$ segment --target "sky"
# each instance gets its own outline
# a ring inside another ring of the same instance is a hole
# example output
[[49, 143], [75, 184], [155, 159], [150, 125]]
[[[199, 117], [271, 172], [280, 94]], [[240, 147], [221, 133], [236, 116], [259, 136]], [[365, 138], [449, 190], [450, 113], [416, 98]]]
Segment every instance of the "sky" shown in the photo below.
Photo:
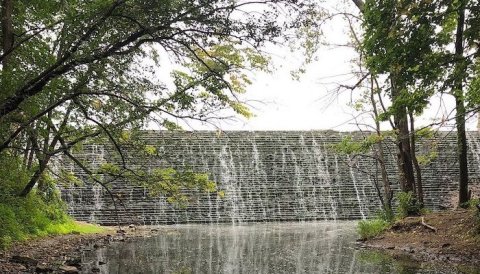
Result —
[[[355, 69], [351, 61], [355, 58], [356, 54], [352, 48], [344, 47], [322, 46], [317, 52], [315, 60], [306, 67], [306, 72], [297, 80], [291, 76], [291, 72], [299, 67], [302, 62], [302, 57], [299, 52], [292, 51], [288, 46], [270, 46], [264, 50], [271, 54], [274, 71], [270, 73], [254, 73], [251, 78], [253, 84], [247, 87], [247, 92], [240, 96], [242, 100], [246, 101], [254, 114], [253, 118], [247, 119], [239, 117], [232, 120], [220, 121], [213, 125], [192, 122], [182, 127], [192, 130], [210, 130], [214, 129], [255, 131], [260, 130], [324, 130], [351, 131], [360, 129], [355, 122], [359, 122], [363, 124], [373, 125], [373, 121], [369, 114], [361, 115], [348, 104], [359, 94], [346, 91], [338, 94], [334, 92], [340, 84], [353, 85], [356, 81], [350, 73]], [[443, 119], [445, 123], [439, 128], [443, 130], [450, 130], [454, 128], [453, 118], [454, 100], [445, 94], [442, 98], [436, 97], [432, 98], [429, 107], [422, 116], [417, 118], [416, 125], [420, 127], [439, 122]], [[347, 27], [343, 18], [335, 18], [325, 25], [323, 40], [333, 44], [346, 44], [349, 40]], [[327, 4], [336, 2], [328, 7], [330, 11], [341, 11], [346, 6], [340, 1], [327, 1]], [[477, 124], [475, 116], [467, 122], [467, 130], [475, 130]], [[383, 129], [390, 129], [385, 123]], [[350, 9], [356, 8], [351, 5]]]

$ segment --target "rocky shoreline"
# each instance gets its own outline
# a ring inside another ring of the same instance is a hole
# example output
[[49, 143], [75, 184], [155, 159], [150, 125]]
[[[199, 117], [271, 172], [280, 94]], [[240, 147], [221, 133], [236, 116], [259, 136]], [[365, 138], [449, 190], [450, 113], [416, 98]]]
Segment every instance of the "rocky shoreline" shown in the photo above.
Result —
[[[92, 234], [74, 234], [45, 237], [17, 244], [6, 250], [0, 252], [0, 273], [80, 273], [82, 269], [82, 264], [81, 260], [82, 254], [85, 251], [101, 248], [113, 242], [120, 241], [125, 241], [132, 238], [150, 236], [158, 233], [157, 230], [147, 227], [140, 227], [130, 226], [125, 228], [115, 228], [107, 227], [105, 232]], [[93, 268], [92, 272], [101, 270]]]
[[421, 217], [409, 217], [397, 222], [388, 230], [379, 236], [359, 243], [360, 248], [379, 250], [388, 254], [395, 258], [405, 257], [406, 256], [417, 262], [437, 264], [452, 266], [459, 266], [472, 267], [476, 269], [480, 269], [480, 241], [478, 213], [473, 210], [455, 209], [457, 210], [431, 213]]
[[[444, 265], [448, 267], [455, 266], [462, 266], [476, 270], [480, 270], [480, 226], [478, 212], [471, 210], [459, 210], [431, 213], [421, 217], [409, 217], [397, 222], [387, 231], [378, 237], [357, 243], [360, 248], [378, 250], [389, 255], [395, 259], [401, 259], [407, 257], [414, 261], [421, 263]], [[137, 227], [132, 225], [128, 227], [120, 228], [107, 227], [105, 232], [93, 234], [74, 234], [48, 237], [32, 240], [12, 246], [10, 249], [0, 252], [0, 273], [80, 273], [86, 265], [82, 265], [82, 255], [85, 251], [89, 251], [101, 248], [113, 242], [132, 240], [137, 237], [149, 237], [159, 233], [158, 228], [148, 227]], [[90, 266], [89, 271], [95, 273], [101, 270]], [[95, 265], [101, 265], [107, 262], [95, 262]]]

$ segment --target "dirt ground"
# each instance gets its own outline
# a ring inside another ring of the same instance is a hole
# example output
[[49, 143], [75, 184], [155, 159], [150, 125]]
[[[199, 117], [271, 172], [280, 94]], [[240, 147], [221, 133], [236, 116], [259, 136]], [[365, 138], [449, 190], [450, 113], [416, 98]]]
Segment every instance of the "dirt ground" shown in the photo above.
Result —
[[431, 213], [423, 216], [424, 224], [422, 224], [422, 217], [409, 217], [394, 224], [391, 229], [379, 236], [364, 243], [366, 247], [384, 250], [388, 253], [394, 256], [398, 256], [407, 254], [412, 258], [419, 261], [426, 262], [438, 261], [450, 264], [455, 264], [480, 266], [480, 229], [477, 210], [471, 210], [457, 209], [455, 210]]
[[157, 233], [149, 228], [141, 227], [127, 228], [120, 230], [117, 228], [109, 228], [103, 233], [79, 235], [75, 234], [47, 237], [37, 239], [14, 245], [9, 249], [4, 251], [0, 251], [0, 273], [75, 273], [81, 270], [81, 253], [86, 249], [94, 249], [102, 247], [114, 241], [124, 241], [129, 238], [136, 237], [141, 237]]

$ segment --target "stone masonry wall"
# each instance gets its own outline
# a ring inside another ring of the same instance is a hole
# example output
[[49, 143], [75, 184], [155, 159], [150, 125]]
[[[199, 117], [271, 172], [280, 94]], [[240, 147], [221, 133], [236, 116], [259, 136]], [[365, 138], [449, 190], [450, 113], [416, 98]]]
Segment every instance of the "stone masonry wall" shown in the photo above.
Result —
[[[232, 132], [176, 132], [148, 131], [141, 137], [148, 143], [156, 147], [160, 156], [158, 161], [147, 162], [143, 159], [133, 159], [134, 163], [144, 165], [148, 168], [161, 167], [171, 167], [209, 173], [225, 196], [220, 198], [217, 194], [198, 193], [185, 209], [168, 204], [164, 197], [151, 198], [144, 188], [117, 181], [111, 183], [113, 195], [120, 198], [117, 202], [119, 210], [115, 210], [109, 194], [99, 186], [86, 182], [85, 186], [62, 188], [62, 197], [67, 202], [70, 213], [75, 219], [109, 225], [117, 224], [117, 220], [123, 223], [153, 224], [281, 221], [339, 219], [356, 219], [374, 216], [380, 207], [374, 185], [375, 179], [381, 180], [375, 162], [367, 158], [337, 155], [330, 146], [339, 142], [348, 134], [330, 131], [290, 131]], [[426, 206], [434, 210], [449, 204], [457, 190], [457, 180], [456, 141], [454, 133], [441, 133], [434, 139], [426, 141], [417, 148], [420, 154], [432, 149], [431, 144], [436, 143], [438, 157], [423, 168], [423, 176]], [[469, 133], [470, 154], [469, 159], [470, 175], [473, 189], [477, 189], [480, 178], [480, 141], [478, 133]], [[116, 156], [112, 147], [99, 145], [85, 145], [80, 157], [94, 165], [113, 160]], [[394, 189], [398, 189], [394, 145], [389, 143], [386, 147], [389, 175]], [[63, 168], [72, 171], [80, 178], [85, 178], [85, 174], [71, 164], [64, 163]]]

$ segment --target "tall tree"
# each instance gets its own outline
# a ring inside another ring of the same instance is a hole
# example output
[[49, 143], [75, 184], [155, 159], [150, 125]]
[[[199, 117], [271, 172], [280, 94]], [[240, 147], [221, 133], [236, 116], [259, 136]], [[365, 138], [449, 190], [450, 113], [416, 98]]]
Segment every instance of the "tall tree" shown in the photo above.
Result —
[[2, 47], [3, 55], [7, 55], [3, 57], [2, 64], [4, 70], [7, 65], [8, 61], [8, 54], [12, 51], [14, 40], [13, 42], [14, 37], [13, 28], [12, 16], [13, 10], [13, 0], [3, 0], [2, 3], [1, 13], [2, 19], [1, 17], [2, 35]]
[[[419, 104], [425, 105], [425, 96], [410, 96], [409, 87], [414, 81], [412, 77], [412, 69], [418, 68], [412, 53], [408, 53], [406, 47], [413, 49], [418, 46], [423, 47], [423, 55], [429, 54], [430, 47], [428, 38], [421, 42], [420, 38], [432, 31], [429, 27], [425, 27], [427, 22], [422, 22], [422, 28], [406, 30], [405, 23], [401, 20], [399, 12], [407, 8], [405, 3], [399, 4], [394, 1], [367, 1], [366, 3], [354, 1], [363, 14], [365, 35], [364, 48], [367, 56], [367, 66], [372, 73], [377, 75], [388, 74], [389, 81], [388, 89], [383, 92], [391, 98], [392, 106], [384, 116], [393, 115], [393, 127], [397, 134], [397, 161], [399, 173], [399, 180], [401, 188], [404, 192], [416, 191], [415, 183], [414, 160], [414, 155], [411, 136], [409, 125], [409, 112], [414, 112], [407, 107], [417, 103], [416, 110]], [[404, 48], [395, 51], [394, 47], [404, 44]], [[412, 42], [405, 39], [408, 35], [412, 35]]]
[[[31, 177], [21, 194], [26, 195], [36, 184], [52, 158], [62, 154], [74, 157], [70, 150], [91, 138], [103, 138], [111, 142], [118, 153], [122, 168], [129, 164], [122, 159], [121, 152], [126, 130], [132, 131], [144, 128], [150, 123], [156, 123], [161, 128], [176, 128], [176, 120], [191, 119], [209, 122], [219, 116], [218, 111], [229, 110], [248, 117], [251, 113], [238, 97], [249, 83], [249, 70], [269, 70], [269, 58], [261, 52], [263, 44], [283, 41], [281, 37], [296, 27], [313, 28], [316, 6], [308, 1], [284, 0], [246, 1], [215, 0], [187, 1], [100, 0], [90, 1], [69, 0], [60, 2], [51, 0], [35, 1], [22, 1], [2, 0], [2, 47], [0, 61], [4, 64], [0, 72], [0, 156], [9, 158], [12, 152], [23, 152]], [[169, 79], [161, 79], [157, 70], [164, 68], [165, 60], [173, 62]]]
[[[478, 10], [478, 1], [397, 1], [386, 0], [382, 1], [367, 1], [363, 7], [365, 18], [365, 49], [371, 57], [369, 67], [378, 73], [388, 73], [391, 80], [392, 115], [397, 116], [399, 136], [406, 136], [408, 122], [402, 118], [407, 112], [410, 116], [415, 113], [421, 113], [426, 106], [429, 97], [435, 93], [448, 92], [455, 98], [459, 172], [459, 205], [463, 204], [469, 199], [468, 184], [468, 178], [467, 143], [465, 125], [466, 115], [470, 111], [466, 106], [467, 96], [464, 86], [471, 86], [472, 80], [476, 78], [473, 67], [477, 60], [476, 43], [478, 36], [475, 31], [478, 27], [478, 15], [473, 11]], [[411, 120], [410, 154], [418, 176], [420, 170], [415, 160], [413, 128], [413, 120]], [[423, 192], [421, 186], [421, 176], [417, 180], [417, 195]], [[454, 45], [454, 52], [450, 51], [451, 45]]]
[[468, 187], [468, 151], [465, 124], [465, 116], [466, 114], [464, 88], [463, 88], [466, 70], [464, 55], [464, 39], [465, 17], [466, 0], [459, 0], [456, 7], [457, 13], [457, 24], [455, 38], [455, 52], [454, 54], [456, 62], [455, 61], [454, 75], [452, 83], [452, 93], [455, 98], [456, 108], [457, 147], [457, 149], [459, 168], [459, 198], [458, 202], [461, 206], [469, 200]]

